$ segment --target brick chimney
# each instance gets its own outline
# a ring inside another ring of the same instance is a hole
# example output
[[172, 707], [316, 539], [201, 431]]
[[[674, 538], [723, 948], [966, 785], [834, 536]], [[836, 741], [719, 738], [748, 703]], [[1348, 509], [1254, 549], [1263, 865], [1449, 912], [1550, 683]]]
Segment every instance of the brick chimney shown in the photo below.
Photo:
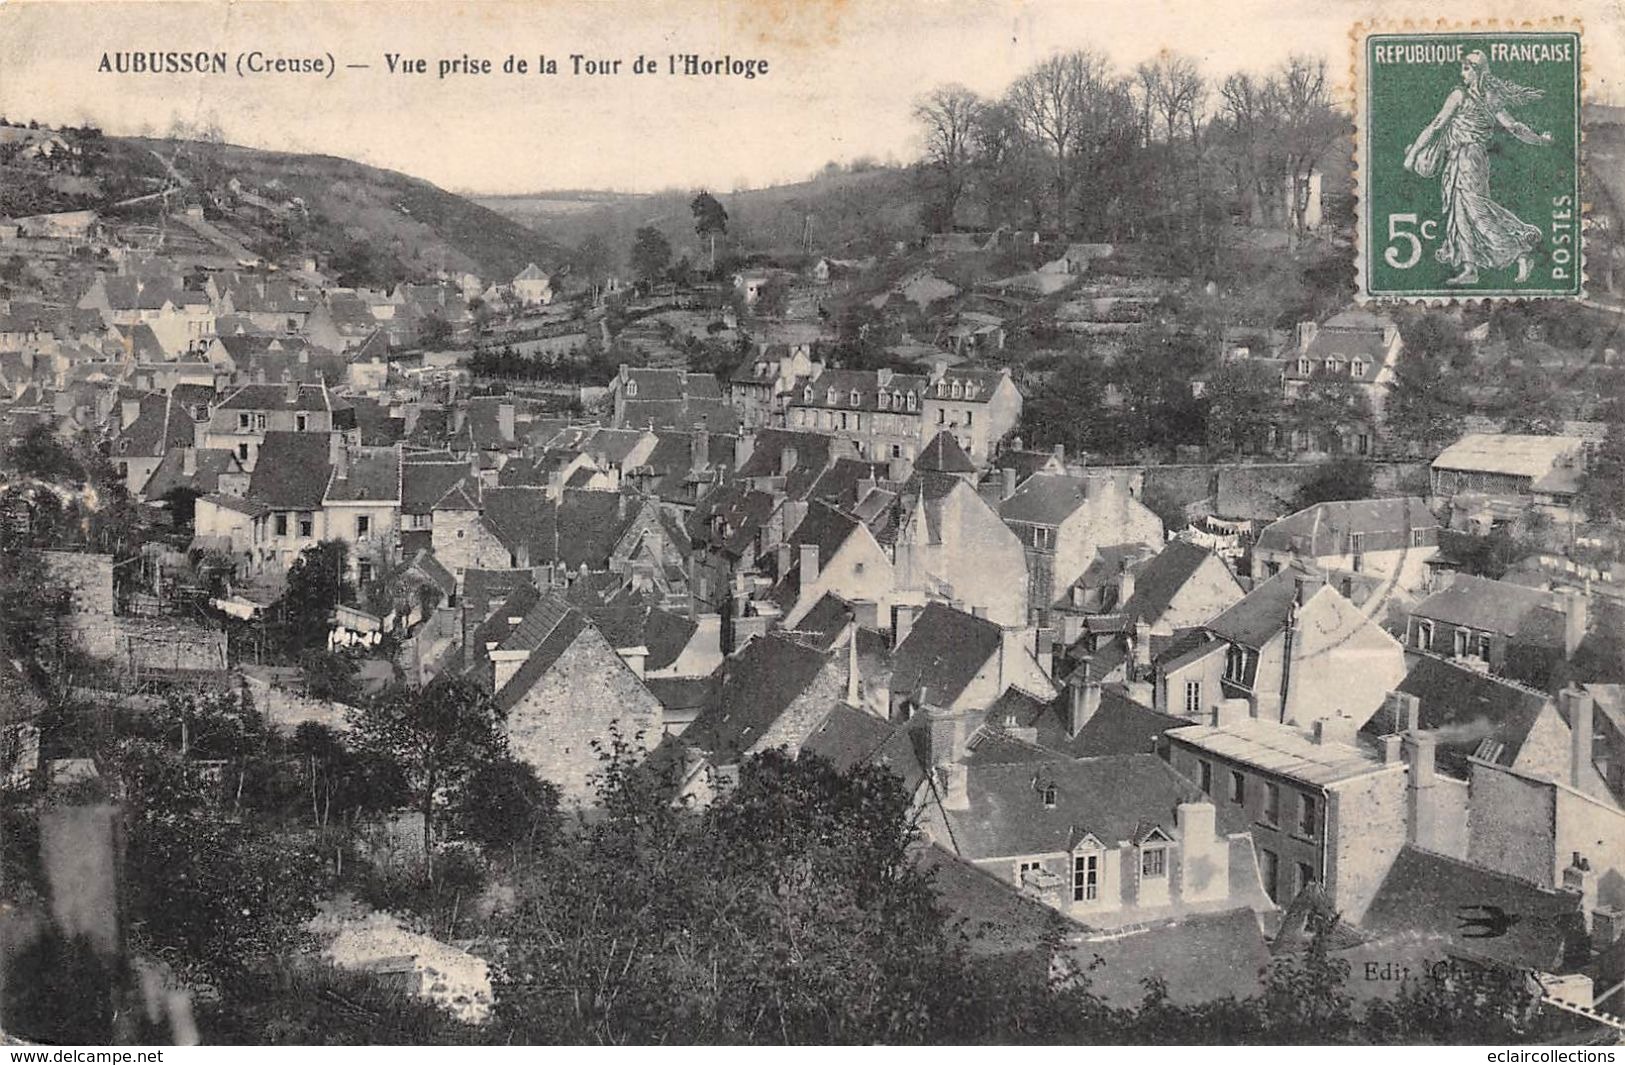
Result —
[[965, 733], [965, 723], [963, 715], [942, 707], [928, 705], [922, 709], [927, 718], [927, 756], [931, 767], [942, 766], [957, 762], [964, 756], [967, 737]]

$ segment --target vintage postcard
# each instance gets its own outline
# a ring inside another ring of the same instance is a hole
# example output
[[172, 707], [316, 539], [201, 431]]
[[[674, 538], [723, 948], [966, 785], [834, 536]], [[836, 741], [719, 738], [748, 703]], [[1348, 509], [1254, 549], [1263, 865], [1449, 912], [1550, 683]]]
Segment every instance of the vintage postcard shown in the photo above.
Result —
[[1463, 1047], [1462, 1059], [1604, 1065], [1625, 1034], [1625, 5], [1609, 0], [895, 0], [0, 0], [0, 1034], [11, 1062], [200, 1064], [209, 1047], [387, 1047], [404, 1059], [493, 1057], [531, 1046], [720, 1047], [1128, 1046], [1155, 1064], [1209, 1045], [1285, 1062], [1304, 1046]]

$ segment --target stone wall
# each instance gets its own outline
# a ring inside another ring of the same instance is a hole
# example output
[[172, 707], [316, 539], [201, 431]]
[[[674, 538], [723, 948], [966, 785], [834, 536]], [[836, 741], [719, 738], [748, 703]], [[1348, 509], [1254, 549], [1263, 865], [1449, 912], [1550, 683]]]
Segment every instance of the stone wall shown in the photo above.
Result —
[[119, 652], [120, 644], [114, 610], [113, 563], [110, 554], [60, 551], [41, 552], [49, 579], [64, 586], [70, 594], [73, 636], [87, 654], [100, 658], [112, 657]]

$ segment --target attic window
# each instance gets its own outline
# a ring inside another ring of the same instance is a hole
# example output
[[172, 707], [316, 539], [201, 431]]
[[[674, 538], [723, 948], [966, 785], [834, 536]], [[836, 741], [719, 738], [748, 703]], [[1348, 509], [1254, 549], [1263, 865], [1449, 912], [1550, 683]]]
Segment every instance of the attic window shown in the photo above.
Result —
[[1055, 808], [1057, 800], [1057, 790], [1054, 784], [1046, 784], [1043, 790], [1043, 802], [1046, 808]]
[[914, 411], [917, 407], [918, 398], [916, 393], [911, 392], [907, 394], [907, 407], [909, 411]]
[[1363, 360], [1356, 358], [1350, 363], [1350, 370], [1351, 376], [1358, 377], [1364, 377], [1366, 370], [1366, 364]]
[[1297, 369], [1299, 374], [1304, 375], [1308, 375], [1311, 371], [1311, 364], [1309, 358], [1300, 358], [1297, 363]]
[[1166, 876], [1166, 848], [1159, 846], [1142, 848], [1141, 861], [1141, 867], [1142, 877], [1148, 879], [1162, 878]]
[[961, 383], [957, 380], [952, 383], [951, 393], [954, 399], [962, 398], [963, 393]]
[[833, 405], [837, 402], [837, 391], [834, 386], [830, 386], [827, 391], [826, 403]]
[[804, 401], [810, 403], [814, 400], [814, 389], [809, 385], [804, 390]]
[[1338, 361], [1335, 357], [1324, 359], [1324, 368], [1327, 373], [1336, 372]]
[[637, 393], [637, 385], [635, 380], [628, 380], [626, 386], [626, 395], [629, 397], [635, 397]]
[[850, 404], [855, 407], [861, 405], [861, 397], [858, 390], [855, 389], [850, 392]]
[[884, 391], [880, 391], [877, 397], [877, 405], [881, 410], [889, 409], [890, 403], [890, 394]]

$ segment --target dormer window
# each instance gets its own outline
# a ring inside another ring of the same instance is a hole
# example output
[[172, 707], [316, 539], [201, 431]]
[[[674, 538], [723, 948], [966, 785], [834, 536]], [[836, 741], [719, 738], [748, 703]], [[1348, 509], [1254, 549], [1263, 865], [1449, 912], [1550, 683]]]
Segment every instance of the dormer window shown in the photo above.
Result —
[[1364, 377], [1366, 370], [1366, 364], [1363, 360], [1355, 359], [1350, 363], [1350, 372], [1352, 377]]
[[810, 385], [804, 388], [804, 402], [811, 403], [814, 401], [814, 390]]
[[882, 391], [877, 394], [877, 404], [880, 409], [885, 410], [890, 408], [890, 394]]
[[1311, 361], [1307, 358], [1300, 358], [1297, 363], [1297, 370], [1299, 374], [1307, 376], [1311, 371]]
[[918, 398], [916, 393], [907, 393], [907, 407], [909, 411], [913, 411], [917, 409]]
[[1055, 808], [1057, 801], [1057, 790], [1054, 784], [1046, 784], [1043, 790], [1043, 803], [1046, 808]]
[[1338, 360], [1335, 358], [1327, 358], [1324, 362], [1324, 368], [1327, 373], [1333, 373], [1337, 370]]
[[1166, 848], [1160, 845], [1143, 847], [1141, 853], [1141, 870], [1142, 878], [1149, 879], [1162, 878], [1166, 876]]
[[637, 385], [635, 380], [628, 380], [626, 384], [626, 394], [628, 398], [635, 397], [637, 394]]
[[1247, 670], [1250, 651], [1238, 645], [1232, 645], [1227, 652], [1224, 676], [1225, 681], [1246, 685]]
[[826, 402], [830, 405], [834, 405], [837, 401], [837, 389], [833, 386], [829, 386], [827, 393]]
[[938, 381], [936, 389], [937, 397], [942, 398], [946, 397], [947, 393], [947, 384], [943, 381]]
[[953, 398], [957, 399], [962, 398], [963, 392], [960, 382], [956, 380], [952, 383], [951, 392]]
[[850, 395], [850, 405], [855, 407], [861, 405], [861, 396], [858, 390], [853, 389]]

